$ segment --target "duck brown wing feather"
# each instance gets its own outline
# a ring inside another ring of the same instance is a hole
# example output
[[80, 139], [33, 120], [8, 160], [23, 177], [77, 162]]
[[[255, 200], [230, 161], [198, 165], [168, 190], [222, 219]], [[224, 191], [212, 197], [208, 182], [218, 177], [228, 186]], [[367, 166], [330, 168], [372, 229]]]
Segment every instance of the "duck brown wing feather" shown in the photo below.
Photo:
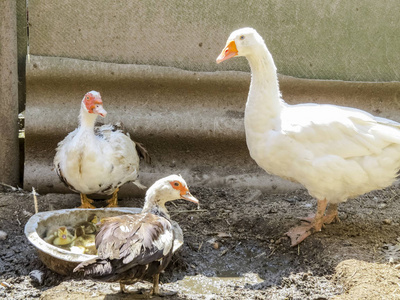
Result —
[[136, 150], [140, 158], [144, 159], [145, 162], [149, 164], [151, 164], [151, 157], [148, 152], [146, 148], [145, 148], [143, 144], [135, 141]]
[[[89, 275], [100, 278], [106, 281], [113, 281], [120, 280], [128, 276], [131, 278], [139, 273], [145, 272], [146, 268], [141, 267], [163, 259], [168, 257], [168, 262], [172, 254], [173, 242], [174, 237], [171, 223], [167, 220], [161, 217], [151, 214], [138, 214], [136, 215], [127, 215], [109, 218], [105, 219], [99, 233], [96, 237], [96, 247], [98, 250], [98, 258], [82, 263], [75, 268], [74, 272], [83, 271], [85, 275]], [[162, 264], [164, 269], [167, 266]]]

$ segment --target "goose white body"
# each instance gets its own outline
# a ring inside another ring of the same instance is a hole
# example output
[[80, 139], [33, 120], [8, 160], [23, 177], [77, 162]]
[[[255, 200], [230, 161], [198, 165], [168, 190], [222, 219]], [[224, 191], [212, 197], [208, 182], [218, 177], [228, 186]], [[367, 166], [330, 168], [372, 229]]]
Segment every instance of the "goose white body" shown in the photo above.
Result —
[[[252, 74], [251, 83], [245, 110], [245, 124], [246, 140], [251, 157], [267, 172], [304, 185], [310, 194], [318, 200], [317, 213], [314, 218], [304, 218], [308, 223], [292, 229], [287, 233], [292, 239], [292, 245], [296, 245], [312, 233], [321, 230], [323, 223], [329, 223], [337, 219], [337, 204], [370, 191], [387, 187], [395, 181], [400, 167], [400, 124], [394, 121], [374, 116], [360, 109], [324, 104], [309, 104], [289, 105], [282, 100], [274, 61], [261, 36], [253, 28], [243, 28], [233, 32], [228, 39], [227, 45], [217, 59], [218, 63], [235, 56], [245, 56], [249, 62]], [[325, 208], [330, 205], [325, 216]]]
[[[245, 110], [245, 124], [246, 140], [251, 157], [267, 172], [303, 184], [312, 196], [318, 199], [326, 199], [330, 203], [338, 203], [373, 190], [389, 186], [396, 178], [400, 165], [400, 124], [394, 121], [374, 116], [360, 109], [323, 104], [309, 104], [289, 105], [282, 100], [279, 88], [275, 64], [263, 40], [254, 29], [246, 28], [232, 33], [228, 40], [235, 40], [239, 55], [247, 56], [252, 72], [251, 84]], [[242, 41], [238, 37], [246, 34], [246, 39]]]

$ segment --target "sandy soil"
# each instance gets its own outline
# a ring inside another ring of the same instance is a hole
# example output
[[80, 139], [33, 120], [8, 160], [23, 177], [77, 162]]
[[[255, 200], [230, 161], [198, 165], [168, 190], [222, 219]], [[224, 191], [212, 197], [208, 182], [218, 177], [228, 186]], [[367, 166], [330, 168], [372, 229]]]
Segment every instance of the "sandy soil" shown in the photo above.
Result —
[[[223, 189], [191, 188], [192, 193], [201, 201], [201, 209], [196, 211], [191, 203], [178, 201], [168, 206], [173, 219], [179, 223], [184, 232], [185, 244], [174, 256], [173, 261], [161, 276], [163, 290], [177, 291], [177, 295], [163, 299], [366, 299], [400, 299], [400, 187], [392, 187], [382, 191], [374, 192], [344, 203], [339, 208], [341, 223], [332, 224], [307, 239], [297, 247], [292, 248], [284, 233], [299, 222], [296, 217], [307, 215], [315, 210], [316, 202], [302, 189], [286, 194], [261, 193], [257, 190], [227, 188]], [[119, 285], [97, 282], [79, 278], [64, 277], [47, 269], [38, 258], [35, 250], [26, 239], [23, 232], [25, 224], [34, 211], [32, 194], [18, 190], [3, 189], [0, 198], [0, 229], [8, 234], [5, 240], [0, 240], [0, 299], [128, 299], [132, 295], [124, 295], [113, 290]], [[78, 195], [47, 194], [38, 197], [40, 211], [76, 207], [79, 203]], [[121, 206], [142, 207], [143, 199], [125, 199], [120, 202]], [[30, 275], [32, 271], [44, 274], [41, 282]], [[148, 288], [147, 283], [134, 286]], [[105, 204], [99, 201], [97, 207]]]

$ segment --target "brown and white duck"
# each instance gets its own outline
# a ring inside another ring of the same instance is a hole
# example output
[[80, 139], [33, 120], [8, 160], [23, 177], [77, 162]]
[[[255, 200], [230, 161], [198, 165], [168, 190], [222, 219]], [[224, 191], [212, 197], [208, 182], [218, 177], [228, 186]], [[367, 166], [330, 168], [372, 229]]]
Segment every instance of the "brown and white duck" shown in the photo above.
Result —
[[183, 177], [176, 175], [171, 175], [155, 182], [147, 191], [143, 211], [139, 214], [117, 216], [103, 219], [101, 227], [95, 242], [99, 257], [80, 263], [73, 272], [82, 272], [86, 276], [106, 282], [119, 282], [122, 292], [126, 292], [125, 285], [135, 283], [142, 280], [153, 280], [153, 288], [150, 294], [160, 295], [159, 282], [159, 274], [166, 268], [172, 257], [174, 245], [174, 233], [169, 214], [165, 206], [166, 202], [180, 199], [184, 199], [198, 204], [198, 200], [192, 196]]
[[108, 206], [117, 206], [117, 193], [120, 186], [127, 182], [131, 181], [142, 189], [143, 187], [138, 180], [139, 162], [141, 156], [148, 162], [150, 162], [150, 158], [143, 146], [131, 140], [130, 136], [115, 125], [105, 125], [98, 127], [95, 126], [97, 116], [105, 117], [107, 113], [103, 107], [103, 103], [100, 94], [94, 90], [86, 93], [81, 103], [81, 107], [79, 119], [79, 127], [67, 135], [65, 139], [59, 142], [54, 159], [54, 165], [57, 173], [62, 182], [73, 191], [80, 193], [81, 199], [81, 204], [80, 208], [95, 208], [92, 204], [93, 200], [88, 198], [86, 194], [96, 194], [113, 195], [108, 201]]

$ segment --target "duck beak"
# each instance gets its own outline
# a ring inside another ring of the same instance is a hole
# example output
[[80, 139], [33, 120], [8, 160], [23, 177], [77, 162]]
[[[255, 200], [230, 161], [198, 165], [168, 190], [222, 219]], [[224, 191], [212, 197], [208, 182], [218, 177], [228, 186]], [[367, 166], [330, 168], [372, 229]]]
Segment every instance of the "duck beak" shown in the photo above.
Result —
[[188, 190], [183, 195], [181, 192], [181, 198], [188, 201], [198, 204], [199, 204], [198, 198], [197, 200]]
[[233, 41], [228, 42], [226, 46], [216, 60], [216, 61], [218, 64], [223, 61], [238, 55], [238, 51], [236, 47], [235, 41], [231, 40]]
[[101, 116], [101, 117], [105, 117], [107, 115], [107, 111], [104, 109], [102, 105], [99, 105], [99, 106], [93, 109], [93, 112]]

